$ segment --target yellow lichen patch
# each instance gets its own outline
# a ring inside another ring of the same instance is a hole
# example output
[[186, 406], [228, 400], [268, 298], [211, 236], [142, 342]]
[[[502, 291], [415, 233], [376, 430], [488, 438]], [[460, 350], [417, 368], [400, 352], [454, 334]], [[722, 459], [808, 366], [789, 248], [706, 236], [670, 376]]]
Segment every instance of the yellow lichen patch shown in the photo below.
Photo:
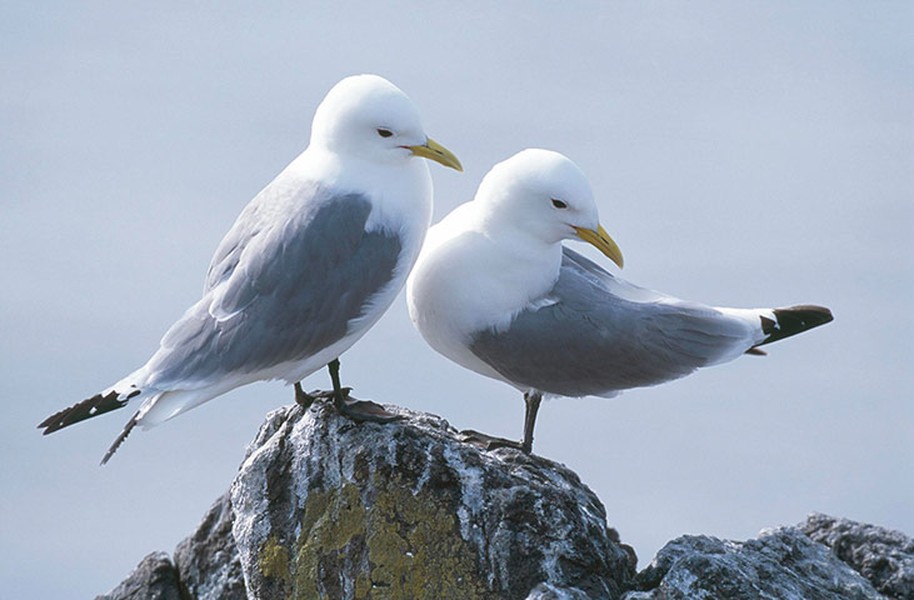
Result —
[[441, 499], [427, 492], [412, 495], [409, 487], [394, 478], [384, 494], [379, 494], [370, 514], [371, 525], [367, 538], [372, 580], [377, 588], [371, 598], [483, 598], [483, 587], [478, 579], [475, 551], [460, 537], [456, 520], [449, 507], [442, 505]]
[[396, 477], [377, 477], [363, 486], [376, 492], [368, 506], [362, 502], [357, 485], [348, 483], [335, 490], [311, 493], [303, 508], [302, 525], [292, 579], [295, 598], [321, 598], [333, 593], [329, 585], [336, 586], [339, 578], [325, 576], [330, 573], [342, 574], [342, 579], [352, 580], [348, 588], [357, 600], [374, 600], [408, 598], [486, 598], [485, 587], [477, 571], [475, 550], [460, 536], [456, 520], [445, 499], [423, 490], [414, 495], [409, 484]]
[[280, 544], [276, 537], [271, 535], [265, 543], [261, 550], [259, 563], [260, 571], [264, 576], [269, 577], [278, 578], [287, 583], [290, 582], [291, 576], [289, 564], [289, 557], [288, 550], [284, 546]]

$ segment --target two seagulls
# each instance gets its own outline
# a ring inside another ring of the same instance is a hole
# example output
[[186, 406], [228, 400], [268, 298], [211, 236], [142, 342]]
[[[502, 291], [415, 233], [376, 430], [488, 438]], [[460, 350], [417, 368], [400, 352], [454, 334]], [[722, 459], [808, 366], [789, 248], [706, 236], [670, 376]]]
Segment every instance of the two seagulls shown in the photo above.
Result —
[[599, 222], [592, 191], [584, 174], [566, 156], [545, 150], [526, 150], [495, 166], [484, 178], [474, 200], [459, 207], [431, 229], [432, 183], [425, 158], [462, 171], [458, 158], [426, 135], [416, 108], [404, 93], [380, 76], [364, 75], [346, 78], [331, 89], [314, 114], [310, 146], [250, 202], [217, 248], [206, 277], [203, 297], [170, 328], [148, 363], [101, 393], [49, 417], [38, 426], [47, 434], [138, 400], [140, 406], [102, 460], [104, 465], [135, 426], [151, 427], [233, 389], [257, 381], [281, 379], [295, 386], [296, 401], [306, 404], [312, 400], [298, 382], [327, 364], [334, 389], [329, 395], [340, 412], [356, 420], [385, 422], [396, 418], [374, 403], [352, 399], [340, 384], [338, 358], [382, 316], [406, 281], [410, 318], [432, 348], [466, 368], [510, 384], [522, 391], [526, 401], [524, 436], [520, 443], [471, 433], [486, 446], [512, 446], [531, 452], [536, 414], [543, 396], [611, 396], [625, 389], [659, 383], [687, 375], [698, 368], [730, 360], [757, 347], [831, 321], [830, 311], [814, 305], [781, 309], [726, 309], [689, 303], [626, 283], [561, 244], [566, 238], [590, 242], [621, 267], [623, 254]]

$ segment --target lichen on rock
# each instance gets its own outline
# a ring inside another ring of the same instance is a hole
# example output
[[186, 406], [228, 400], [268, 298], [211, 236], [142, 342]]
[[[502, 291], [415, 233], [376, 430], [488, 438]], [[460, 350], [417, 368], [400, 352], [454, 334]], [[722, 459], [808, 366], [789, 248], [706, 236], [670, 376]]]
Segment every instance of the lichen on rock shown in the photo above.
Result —
[[442, 598], [450, 597], [471, 599], [482, 597], [483, 583], [479, 580], [475, 565], [475, 553], [468, 543], [458, 536], [456, 519], [446, 506], [442, 506], [438, 497], [423, 490], [414, 495], [399, 478], [368, 483], [377, 491], [371, 505], [363, 504], [357, 485], [348, 482], [337, 490], [313, 493], [305, 501], [294, 569], [293, 597], [314, 597], [319, 591], [320, 573], [342, 573], [356, 556], [366, 569], [356, 577], [354, 598], [398, 598], [418, 598], [432, 593]]
[[389, 598], [524, 598], [539, 584], [579, 589], [593, 598], [617, 598], [634, 574], [631, 558], [606, 524], [603, 506], [575, 475], [559, 464], [511, 450], [485, 451], [462, 441], [460, 435], [441, 418], [399, 410], [408, 420], [388, 425], [356, 424], [340, 416], [327, 404], [319, 403], [307, 411], [292, 406], [273, 412], [250, 448], [232, 490], [236, 518], [234, 531], [249, 592], [255, 597], [384, 599]]
[[179, 600], [367, 599], [475, 598], [516, 600], [635, 600], [797, 598], [805, 600], [914, 599], [914, 540], [899, 532], [824, 515], [811, 515], [804, 524], [763, 531], [756, 540], [731, 541], [705, 536], [684, 536], [668, 543], [642, 572], [635, 575], [635, 555], [607, 525], [603, 505], [572, 471], [554, 462], [508, 449], [485, 451], [468, 443], [441, 418], [390, 407], [405, 418], [391, 425], [357, 424], [339, 415], [328, 403], [318, 402], [308, 411], [294, 405], [271, 413], [253, 441], [230, 492], [216, 501], [195, 532], [177, 546], [173, 560], [165, 553], [149, 554], [123, 583], [100, 600], [155, 598]]

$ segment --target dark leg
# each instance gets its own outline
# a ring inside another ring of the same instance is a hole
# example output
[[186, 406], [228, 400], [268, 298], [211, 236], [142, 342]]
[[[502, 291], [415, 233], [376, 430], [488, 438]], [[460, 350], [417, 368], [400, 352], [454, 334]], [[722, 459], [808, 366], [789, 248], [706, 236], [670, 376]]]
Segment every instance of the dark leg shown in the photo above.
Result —
[[524, 435], [521, 450], [529, 455], [532, 451], [533, 437], [536, 417], [542, 400], [542, 393], [535, 391], [524, 394], [525, 403], [526, 407], [525, 412]]
[[464, 441], [477, 445], [486, 450], [501, 448], [514, 448], [528, 454], [532, 453], [533, 434], [536, 417], [543, 395], [539, 392], [524, 393], [525, 409], [524, 438], [522, 442], [495, 437], [473, 430], [465, 430], [461, 431]]
[[369, 401], [363, 401], [348, 397], [351, 388], [341, 388], [339, 373], [340, 363], [338, 358], [327, 364], [333, 386], [332, 394], [335, 406], [339, 413], [355, 421], [360, 422], [368, 421], [378, 423], [388, 423], [400, 419], [401, 417], [384, 409], [382, 405]]
[[294, 385], [296, 403], [305, 408], [309, 408], [318, 397], [306, 393], [303, 389], [300, 382], [296, 382]]
[[305, 392], [302, 387], [300, 382], [294, 383], [295, 399], [298, 404], [305, 408], [310, 407], [317, 399], [333, 398], [336, 406], [338, 397], [343, 399], [347, 398], [351, 388], [341, 388], [339, 381], [339, 361], [336, 359], [327, 365], [330, 373], [333, 386], [333, 391], [320, 390], [316, 390], [310, 393]]
[[333, 388], [333, 393], [334, 403], [339, 410], [349, 396], [350, 387], [344, 390], [341, 386], [339, 374], [340, 365], [339, 358], [333, 360], [327, 365]]

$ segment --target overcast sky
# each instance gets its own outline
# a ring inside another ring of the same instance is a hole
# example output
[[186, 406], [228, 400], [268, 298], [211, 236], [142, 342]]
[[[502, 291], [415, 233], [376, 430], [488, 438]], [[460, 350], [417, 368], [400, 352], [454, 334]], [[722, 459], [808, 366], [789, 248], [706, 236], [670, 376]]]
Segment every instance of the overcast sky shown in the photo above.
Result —
[[[307, 145], [312, 112], [328, 89], [345, 75], [373, 71], [394, 81], [416, 102], [429, 133], [461, 157], [464, 174], [433, 166], [437, 219], [469, 198], [491, 165], [530, 145], [562, 151], [590, 176], [604, 224], [626, 254], [625, 279], [692, 300], [730, 306], [828, 305], [837, 316], [833, 324], [770, 347], [767, 358], [746, 357], [661, 387], [630, 391], [615, 399], [559, 399], [544, 404], [537, 427], [536, 452], [570, 466], [602, 498], [612, 525], [645, 565], [667, 540], [687, 532], [742, 539], [820, 511], [914, 532], [914, 377], [911, 372], [914, 286], [914, 5], [908, 2], [811, 2], [341, 3], [322, 10], [303, 3], [236, 3], [6, 2], [0, 8], [0, 394], [5, 412], [0, 424], [0, 595], [5, 598], [87, 598], [112, 589], [148, 551], [172, 551], [231, 482], [247, 446], [267, 411], [292, 401], [291, 388], [261, 383], [233, 392], [152, 431], [135, 433], [104, 469], [97, 462], [131, 413], [119, 411], [46, 438], [34, 426], [48, 414], [96, 393], [146, 361], [167, 327], [198, 297], [212, 252], [245, 203]], [[431, 351], [411, 327], [402, 295], [378, 325], [342, 359], [343, 379], [359, 396], [444, 415], [453, 425], [513, 437], [521, 435], [523, 403], [515, 389], [464, 370]], [[329, 385], [322, 371], [306, 380], [306, 390]]]

